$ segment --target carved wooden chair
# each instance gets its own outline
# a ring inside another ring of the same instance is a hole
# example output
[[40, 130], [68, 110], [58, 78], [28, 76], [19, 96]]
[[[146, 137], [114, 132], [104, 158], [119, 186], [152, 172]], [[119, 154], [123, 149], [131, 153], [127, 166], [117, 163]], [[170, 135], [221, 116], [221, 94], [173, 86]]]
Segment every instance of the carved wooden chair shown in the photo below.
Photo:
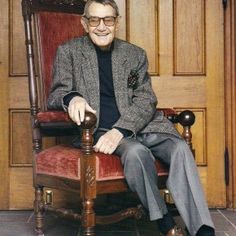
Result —
[[[128, 187], [124, 178], [122, 166], [119, 157], [112, 155], [107, 155], [100, 153], [93, 153], [92, 147], [93, 143], [92, 133], [96, 120], [95, 116], [88, 113], [82, 126], [82, 150], [73, 147], [69, 145], [60, 144], [43, 150], [42, 145], [42, 139], [47, 136], [70, 135], [78, 133], [78, 127], [72, 122], [64, 111], [48, 111], [46, 104], [52, 78], [51, 72], [54, 55], [59, 44], [71, 38], [84, 34], [80, 21], [80, 16], [83, 12], [84, 5], [84, 1], [80, 0], [69, 1], [63, 0], [22, 0], [22, 12], [24, 20], [26, 44], [28, 68], [29, 94], [32, 124], [33, 146], [33, 182], [35, 189], [35, 196], [34, 207], [36, 223], [35, 228], [37, 235], [43, 235], [43, 216], [45, 211], [50, 211], [66, 217], [76, 219], [81, 221], [82, 235], [90, 236], [95, 234], [95, 225], [113, 223], [132, 216], [140, 218], [143, 211], [140, 207], [134, 207], [126, 209], [108, 216], [100, 216], [95, 214], [94, 205], [96, 196], [103, 194], [115, 193], [128, 191]], [[50, 204], [46, 204], [43, 197], [43, 187], [59, 189], [74, 192], [82, 200], [82, 205], [80, 213], [76, 213], [71, 210], [55, 209]], [[194, 114], [190, 111], [185, 111], [178, 115], [171, 109], [162, 109], [166, 116], [175, 123], [180, 122], [184, 128], [183, 135], [188, 144], [191, 146], [191, 135], [190, 128], [194, 121]], [[157, 170], [159, 178], [159, 187], [164, 189], [166, 180], [168, 176], [168, 168], [159, 162], [156, 162]], [[38, 72], [36, 75], [36, 68]]]

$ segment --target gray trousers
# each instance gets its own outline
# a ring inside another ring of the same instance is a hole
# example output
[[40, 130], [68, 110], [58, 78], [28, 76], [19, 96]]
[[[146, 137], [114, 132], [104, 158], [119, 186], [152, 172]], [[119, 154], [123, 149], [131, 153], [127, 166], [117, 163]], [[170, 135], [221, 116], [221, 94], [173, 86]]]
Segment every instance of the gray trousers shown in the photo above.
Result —
[[195, 235], [199, 228], [203, 225], [214, 227], [203, 192], [198, 173], [193, 156], [186, 142], [180, 138], [167, 134], [155, 133], [139, 134], [136, 139], [132, 138], [124, 138], [114, 153], [121, 157], [122, 165], [123, 163], [125, 177], [131, 190], [137, 193], [143, 205], [149, 212], [150, 216], [150, 220], [156, 220], [163, 217], [163, 215], [167, 213], [167, 207], [160, 193], [157, 185], [158, 179], [154, 162], [155, 158], [159, 159], [170, 166], [169, 176], [167, 182], [167, 187], [171, 193], [173, 199], [177, 208], [191, 235]]

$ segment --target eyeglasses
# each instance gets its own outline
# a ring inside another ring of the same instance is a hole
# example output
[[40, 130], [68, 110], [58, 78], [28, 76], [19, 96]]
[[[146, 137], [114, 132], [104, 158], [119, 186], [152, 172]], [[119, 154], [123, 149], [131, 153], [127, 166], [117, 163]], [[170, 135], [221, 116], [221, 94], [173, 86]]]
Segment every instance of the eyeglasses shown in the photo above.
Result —
[[100, 25], [101, 21], [102, 20], [104, 21], [102, 22], [106, 25], [104, 26], [114, 26], [116, 19], [116, 17], [112, 16], [107, 16], [102, 18], [98, 17], [93, 17], [94, 16], [87, 18], [88, 17], [84, 17], [87, 19], [89, 26], [94, 27], [96, 27]]

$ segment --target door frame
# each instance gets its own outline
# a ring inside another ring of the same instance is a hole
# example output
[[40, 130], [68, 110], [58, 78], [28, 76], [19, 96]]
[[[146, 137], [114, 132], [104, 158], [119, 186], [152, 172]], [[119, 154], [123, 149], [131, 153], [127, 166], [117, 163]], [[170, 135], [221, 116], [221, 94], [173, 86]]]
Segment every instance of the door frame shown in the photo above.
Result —
[[225, 158], [226, 170], [225, 174], [226, 180], [226, 193], [227, 207], [232, 209], [236, 209], [236, 192], [235, 194], [236, 186], [236, 145], [235, 147], [236, 141], [236, 52], [235, 54], [236, 46], [236, 4], [234, 0], [228, 0], [227, 6], [225, 10], [224, 19], [225, 24], [224, 27], [225, 31], [224, 32], [224, 42], [225, 50], [224, 48], [225, 58], [225, 111], [226, 133], [226, 154]]
[[8, 52], [9, 44], [9, 38], [8, 34], [9, 26], [9, 2], [4, 0], [1, 5], [0, 14], [1, 29], [0, 30], [0, 85], [1, 83], [0, 90], [0, 95], [1, 99], [0, 106], [0, 113], [1, 111], [0, 118], [0, 179], [1, 183], [0, 192], [0, 209], [5, 210], [9, 209], [9, 153], [8, 148], [9, 138], [8, 129], [9, 125], [8, 116], [9, 116], [8, 109], [9, 87], [8, 89], [9, 71], [8, 72], [9, 64], [9, 50]]

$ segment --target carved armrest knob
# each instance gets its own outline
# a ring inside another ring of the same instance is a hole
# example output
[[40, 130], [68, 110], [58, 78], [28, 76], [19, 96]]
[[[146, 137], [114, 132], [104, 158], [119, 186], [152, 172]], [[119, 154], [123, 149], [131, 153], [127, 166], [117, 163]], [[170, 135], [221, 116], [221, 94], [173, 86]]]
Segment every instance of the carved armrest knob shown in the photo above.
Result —
[[92, 154], [93, 150], [93, 128], [95, 127], [97, 119], [95, 115], [93, 113], [89, 112], [85, 112], [85, 117], [83, 122], [82, 123], [82, 149], [84, 154], [89, 156]]
[[93, 128], [96, 124], [97, 120], [97, 119], [96, 115], [90, 112], [85, 112], [85, 117], [83, 122], [82, 123], [82, 128], [89, 129]]
[[186, 111], [181, 112], [178, 116], [179, 123], [183, 126], [183, 131], [182, 136], [185, 140], [189, 146], [192, 151], [194, 156], [195, 156], [195, 152], [193, 148], [192, 147], [192, 139], [191, 126], [194, 124], [195, 120], [195, 116], [193, 112], [189, 110], [184, 110]]
[[193, 112], [189, 110], [186, 110], [182, 112], [178, 115], [178, 120], [181, 125], [184, 126], [192, 126], [194, 124], [195, 120], [195, 116]]

